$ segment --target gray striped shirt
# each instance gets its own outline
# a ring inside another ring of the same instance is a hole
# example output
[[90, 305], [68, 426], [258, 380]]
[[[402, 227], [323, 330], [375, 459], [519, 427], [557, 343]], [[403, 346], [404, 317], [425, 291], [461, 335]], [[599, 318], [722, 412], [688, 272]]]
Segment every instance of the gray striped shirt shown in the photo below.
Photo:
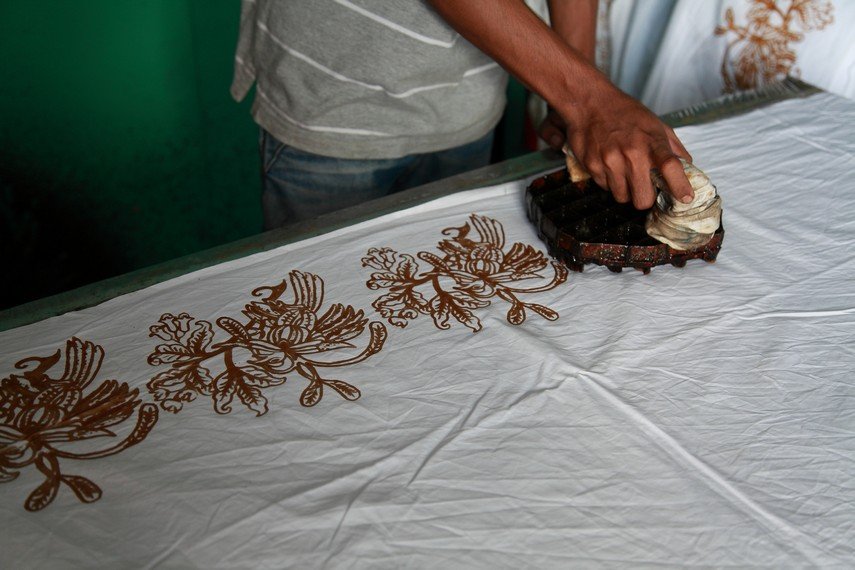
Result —
[[235, 58], [235, 70], [231, 93], [236, 100], [243, 100], [253, 83], [257, 83], [252, 112], [256, 122], [284, 143], [315, 154], [355, 159], [390, 158], [447, 149], [479, 139], [495, 126], [504, 110], [507, 75], [497, 64], [454, 31], [422, 0], [243, 0], [240, 35]]

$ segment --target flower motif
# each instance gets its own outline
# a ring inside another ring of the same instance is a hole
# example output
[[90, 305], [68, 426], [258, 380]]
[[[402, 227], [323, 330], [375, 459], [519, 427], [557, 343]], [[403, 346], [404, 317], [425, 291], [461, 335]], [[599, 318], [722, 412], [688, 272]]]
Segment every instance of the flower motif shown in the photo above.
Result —
[[[251, 293], [259, 299], [247, 304], [242, 312], [246, 319], [245, 323], [226, 316], [217, 319], [216, 324], [230, 337], [212, 345], [213, 327], [206, 321], [195, 321], [185, 313], [177, 315], [165, 314], [150, 330], [151, 335], [167, 342], [157, 345], [148, 360], [151, 365], [170, 364], [170, 368], [155, 376], [148, 384], [149, 390], [164, 409], [176, 413], [199, 394], [211, 396], [215, 411], [222, 414], [230, 413], [235, 398], [259, 416], [268, 411], [268, 401], [262, 390], [286, 383], [287, 375], [294, 372], [309, 381], [300, 398], [302, 406], [313, 406], [321, 400], [325, 386], [331, 388], [347, 400], [359, 399], [361, 392], [345, 381], [322, 378], [317, 369], [356, 364], [381, 350], [386, 337], [386, 329], [381, 323], [369, 321], [362, 311], [336, 303], [321, 315], [325, 286], [319, 276], [294, 270], [287, 279], [272, 287], [259, 287]], [[317, 356], [335, 351], [358, 348], [351, 341], [363, 335], [367, 327], [370, 331], [368, 343], [358, 355], [337, 359]], [[201, 363], [222, 357], [222, 370], [214, 376]], [[293, 300], [283, 300], [289, 284]]]
[[[66, 342], [64, 373], [56, 379], [48, 373], [61, 359], [61, 350], [48, 357], [31, 357], [18, 362], [15, 368], [25, 370], [22, 375], [9, 375], [0, 382], [0, 482], [13, 481], [22, 469], [34, 465], [46, 478], [26, 499], [25, 508], [31, 511], [42, 510], [54, 500], [62, 483], [70, 488], [81, 502], [95, 502], [103, 495], [100, 487], [83, 476], [62, 474], [59, 459], [93, 459], [116, 454], [142, 441], [156, 423], [158, 415], [156, 405], [140, 403], [139, 391], [115, 380], [106, 380], [92, 390], [87, 390], [98, 374], [104, 357], [103, 347], [73, 337]], [[113, 445], [95, 451], [75, 452], [67, 448], [75, 443], [101, 437], [118, 438], [112, 427], [122, 424], [135, 414], [137, 419], [130, 433]], [[175, 327], [174, 333], [179, 335], [180, 327]], [[177, 323], [163, 323], [168, 327]]]
[[[734, 39], [728, 43], [724, 53], [721, 68], [726, 93], [755, 88], [782, 79], [790, 74], [799, 72], [795, 67], [797, 59], [795, 50], [790, 44], [803, 41], [806, 32], [825, 28], [833, 22], [833, 4], [827, 0], [790, 0], [788, 4], [771, 0], [753, 0], [746, 14], [748, 22], [743, 26], [737, 26], [733, 9], [727, 8], [724, 15], [724, 25], [715, 28], [715, 35], [733, 35]], [[731, 54], [733, 50], [738, 50], [732, 61]]]
[[[511, 304], [507, 317], [511, 324], [521, 324], [526, 319], [526, 308], [552, 321], [559, 317], [553, 310], [538, 304], [522, 302], [518, 294], [541, 292], [554, 288], [567, 279], [567, 269], [559, 263], [551, 262], [554, 274], [548, 283], [528, 288], [519, 288], [515, 282], [527, 280], [545, 280], [541, 273], [550, 263], [542, 253], [527, 244], [515, 243], [506, 252], [504, 229], [497, 220], [473, 214], [465, 225], [442, 230], [448, 238], [437, 244], [443, 257], [427, 252], [420, 252], [417, 257], [430, 265], [431, 269], [421, 272], [418, 264], [412, 256], [398, 253], [388, 248], [372, 248], [362, 260], [363, 266], [375, 269], [367, 283], [369, 290], [388, 289], [387, 293], [375, 300], [372, 306], [393, 325], [403, 327], [420, 314], [430, 315], [439, 329], [447, 329], [452, 318], [476, 332], [483, 327], [472, 311], [490, 305], [490, 299], [497, 296]], [[425, 292], [433, 292], [429, 300]]]

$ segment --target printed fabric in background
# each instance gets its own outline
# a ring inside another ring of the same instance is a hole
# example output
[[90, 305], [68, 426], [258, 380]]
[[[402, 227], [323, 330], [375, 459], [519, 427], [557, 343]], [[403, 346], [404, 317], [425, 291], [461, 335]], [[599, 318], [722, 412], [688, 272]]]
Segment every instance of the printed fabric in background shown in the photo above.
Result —
[[844, 97], [855, 98], [855, 45], [851, 31], [855, 25], [855, 3], [830, 0], [710, 0], [613, 0], [610, 4], [609, 26], [610, 44], [610, 76], [622, 89], [639, 98], [655, 112], [662, 114], [713, 99], [723, 94], [759, 87], [792, 76]]

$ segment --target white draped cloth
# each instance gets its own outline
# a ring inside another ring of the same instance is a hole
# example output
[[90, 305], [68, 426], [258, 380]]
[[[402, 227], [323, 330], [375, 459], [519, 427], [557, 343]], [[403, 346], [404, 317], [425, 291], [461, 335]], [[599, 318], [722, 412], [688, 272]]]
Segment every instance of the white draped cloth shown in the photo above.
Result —
[[716, 98], [728, 89], [728, 78], [740, 80], [729, 90], [737, 91], [782, 79], [788, 74], [802, 79], [826, 90], [850, 98], [855, 98], [855, 42], [852, 31], [855, 27], [855, 3], [845, 0], [776, 0], [772, 2], [760, 2], [756, 0], [611, 0], [609, 21], [610, 73], [612, 80], [625, 91], [638, 98], [657, 113], [662, 114]]
[[724, 198], [725, 242], [716, 262], [614, 274], [599, 266], [567, 275], [538, 256], [544, 247], [523, 213], [525, 180], [464, 192], [316, 237], [195, 272], [94, 306], [0, 333], [0, 526], [0, 566], [7, 568], [253, 568], [284, 567], [410, 568], [725, 567], [845, 567], [855, 559], [855, 185], [855, 102], [825, 94], [785, 102], [715, 123], [678, 129], [681, 137]]

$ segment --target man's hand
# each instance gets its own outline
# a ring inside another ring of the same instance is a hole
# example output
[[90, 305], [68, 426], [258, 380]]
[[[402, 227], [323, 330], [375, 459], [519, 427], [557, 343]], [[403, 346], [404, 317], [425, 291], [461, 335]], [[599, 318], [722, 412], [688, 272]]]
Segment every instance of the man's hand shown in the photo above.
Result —
[[554, 110], [550, 110], [540, 129], [540, 134], [553, 148], [560, 149], [566, 139], [577, 158], [584, 166], [598, 185], [611, 191], [616, 201], [623, 203], [632, 202], [637, 209], [651, 208], [655, 199], [655, 190], [651, 182], [650, 171], [655, 168], [661, 172], [673, 196], [684, 203], [691, 202], [693, 195], [692, 188], [685, 176], [679, 158], [692, 162], [690, 155], [671, 128], [664, 124], [651, 112], [638, 102], [614, 89], [614, 93], [606, 93], [608, 99], [584, 105], [570, 125]]
[[[674, 197], [684, 202], [692, 199], [692, 190], [678, 157], [690, 157], [673, 132], [645, 107], [619, 90], [590, 63], [593, 58], [593, 34], [596, 2], [549, 2], [555, 31], [546, 26], [521, 0], [429, 0], [438, 13], [467, 39], [501, 64], [525, 85], [542, 96], [568, 125], [567, 138], [574, 153], [600, 186], [610, 189], [618, 202], [632, 202], [638, 209], [652, 206], [655, 195], [650, 177], [652, 168], [659, 168]], [[571, 31], [582, 24], [586, 33]]]
[[548, 107], [546, 116], [538, 128], [538, 135], [542, 139], [553, 149], [559, 151], [561, 150], [566, 140], [566, 135], [567, 127], [566, 123], [554, 109]]
[[643, 209], [651, 207], [655, 199], [655, 191], [650, 180], [650, 169], [657, 168], [662, 174], [676, 199], [689, 203], [694, 195], [678, 158], [691, 162], [692, 158], [672, 129], [663, 123], [648, 110], [631, 99], [630, 104], [620, 108], [620, 112], [612, 115], [602, 112], [609, 106], [604, 106], [587, 121], [577, 121], [577, 129], [568, 129], [566, 122], [552, 107], [538, 129], [539, 136], [552, 148], [560, 151], [567, 139], [577, 159], [583, 164], [597, 184], [610, 190], [617, 201], [623, 203], [631, 201], [636, 208]]

